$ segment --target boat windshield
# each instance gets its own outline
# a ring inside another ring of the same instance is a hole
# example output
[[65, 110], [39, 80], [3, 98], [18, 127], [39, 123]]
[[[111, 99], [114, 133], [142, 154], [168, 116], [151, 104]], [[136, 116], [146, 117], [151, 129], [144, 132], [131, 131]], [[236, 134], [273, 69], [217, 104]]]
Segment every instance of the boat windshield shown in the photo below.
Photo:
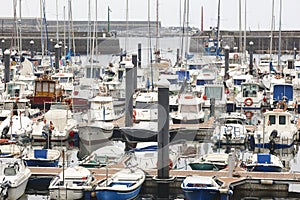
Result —
[[135, 108], [140, 109], [157, 109], [157, 103], [154, 103], [150, 102], [152, 103], [146, 102], [136, 102], [136, 104]]
[[198, 113], [197, 105], [181, 105], [181, 113]]

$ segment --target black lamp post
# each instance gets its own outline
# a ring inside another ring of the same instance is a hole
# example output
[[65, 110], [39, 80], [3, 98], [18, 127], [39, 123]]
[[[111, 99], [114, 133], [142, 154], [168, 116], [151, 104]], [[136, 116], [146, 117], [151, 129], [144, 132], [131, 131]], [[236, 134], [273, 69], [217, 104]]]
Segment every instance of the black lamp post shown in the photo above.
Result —
[[31, 58], [35, 57], [34, 56], [34, 52], [33, 49], [34, 41], [32, 40], [30, 41], [31, 51]]
[[253, 41], [250, 41], [249, 44], [250, 48], [249, 52], [250, 50], [250, 60], [249, 71], [250, 75], [253, 75], [253, 45], [254, 45]]

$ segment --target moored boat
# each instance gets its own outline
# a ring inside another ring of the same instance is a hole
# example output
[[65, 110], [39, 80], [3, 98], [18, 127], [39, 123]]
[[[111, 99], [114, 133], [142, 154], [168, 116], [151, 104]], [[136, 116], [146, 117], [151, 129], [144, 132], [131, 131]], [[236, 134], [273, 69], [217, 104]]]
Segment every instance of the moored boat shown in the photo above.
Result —
[[94, 179], [91, 172], [87, 169], [83, 167], [79, 166], [74, 166], [76, 167], [69, 167], [60, 172], [58, 176], [54, 177], [50, 183], [49, 188], [50, 198], [53, 199], [82, 199], [84, 196], [84, 190], [91, 190], [92, 185], [91, 184], [91, 183]]
[[221, 170], [227, 167], [229, 154], [223, 153], [212, 153], [210, 154], [206, 154], [202, 156], [191, 163], [189, 163], [189, 166], [194, 170]]
[[124, 200], [133, 199], [137, 197], [141, 189], [142, 184], [145, 180], [145, 173], [143, 170], [139, 169], [122, 169], [111, 177], [101, 180], [97, 185], [95, 189], [97, 200], [109, 200], [113, 199], [118, 200]]
[[23, 160], [16, 158], [1, 158], [0, 160], [1, 164], [0, 167], [1, 173], [0, 177], [1, 195], [0, 193], [1, 197], [2, 198], [10, 200], [14, 200], [20, 198], [25, 192], [26, 186], [31, 175], [31, 172], [29, 168], [24, 164]]
[[184, 179], [184, 180], [181, 185], [184, 195], [187, 200], [202, 200], [217, 199], [221, 199], [221, 195], [231, 196], [233, 191], [229, 190], [226, 193], [220, 192], [221, 188], [220, 187], [217, 183], [212, 177], [202, 176], [189, 176]]
[[276, 156], [271, 154], [265, 153], [257, 153], [259, 154], [254, 154], [247, 159], [245, 165], [248, 171], [270, 172], [280, 172], [282, 171], [284, 167], [279, 157]]

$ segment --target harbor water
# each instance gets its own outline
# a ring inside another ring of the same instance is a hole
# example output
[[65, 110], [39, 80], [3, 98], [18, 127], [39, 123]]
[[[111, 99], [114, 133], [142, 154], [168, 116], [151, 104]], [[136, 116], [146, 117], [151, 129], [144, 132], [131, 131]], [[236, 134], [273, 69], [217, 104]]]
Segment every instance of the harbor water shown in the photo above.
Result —
[[[232, 199], [235, 200], [258, 199], [265, 200], [270, 199], [283, 200], [293, 200], [300, 199], [300, 186], [296, 185], [292, 185], [290, 188], [290, 192], [286, 193], [278, 192], [279, 193], [265, 191], [263, 192], [259, 192], [254, 189], [250, 189], [245, 191], [234, 191]], [[137, 52], [139, 42], [142, 46], [142, 66], [148, 66], [150, 58], [153, 53], [153, 49], [149, 48], [149, 44], [153, 47], [156, 43], [154, 38], [150, 42], [148, 38], [139, 37], [141, 38], [120, 38], [120, 45], [122, 49], [129, 53], [132, 52]], [[242, 156], [250, 151], [244, 146], [240, 147], [234, 146], [217, 146], [210, 143], [210, 141], [194, 141], [193, 143], [199, 148], [202, 154], [213, 152], [230, 151], [234, 150], [241, 156]], [[182, 42], [181, 37], [169, 37], [167, 38], [159, 38], [159, 45], [162, 50], [161, 52], [167, 56], [172, 56], [172, 63], [175, 63], [176, 57], [176, 49], [189, 49], [180, 43]], [[297, 144], [287, 151], [275, 151], [279, 156], [284, 159], [285, 166], [295, 172], [300, 172], [300, 156]], [[46, 186], [39, 188], [29, 186], [26, 190], [26, 194], [21, 199], [37, 200], [40, 199], [50, 199], [48, 191]], [[258, 121], [262, 120], [262, 110], [252, 110], [253, 115], [252, 118], [248, 120], [248, 123], [254, 125], [258, 123]], [[100, 62], [103, 66], [107, 66], [112, 59], [112, 55], [95, 55], [94, 59]], [[155, 194], [150, 194], [147, 192], [147, 188], [142, 188], [142, 191], [137, 200], [149, 200], [156, 199]], [[76, 151], [69, 151], [70, 157], [69, 163], [76, 164]], [[183, 194], [178, 194], [169, 198], [173, 199], [184, 199]], [[82, 56], [83, 64], [87, 60], [86, 56]], [[188, 168], [188, 165], [181, 165], [182, 169]], [[225, 111], [223, 110], [219, 111], [216, 111], [217, 114]], [[256, 149], [255, 151], [259, 152], [264, 150]], [[294, 55], [284, 55], [287, 57], [291, 57]], [[253, 57], [259, 58], [260, 54]], [[209, 110], [207, 110], [208, 114]]]

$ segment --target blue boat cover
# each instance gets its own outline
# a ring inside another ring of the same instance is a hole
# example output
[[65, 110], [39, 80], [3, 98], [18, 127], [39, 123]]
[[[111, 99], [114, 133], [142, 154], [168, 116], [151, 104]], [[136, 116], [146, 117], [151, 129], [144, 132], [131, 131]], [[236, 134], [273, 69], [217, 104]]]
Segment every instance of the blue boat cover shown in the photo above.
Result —
[[286, 101], [290, 101], [293, 100], [293, 86], [291, 85], [274, 85], [274, 89], [273, 98], [275, 100], [283, 100], [283, 96], [285, 96], [289, 99]]
[[176, 75], [178, 75], [178, 80], [180, 81], [184, 81], [186, 78], [186, 80], [190, 80], [190, 76], [189, 71], [176, 71]]
[[47, 159], [47, 149], [35, 149], [34, 152], [34, 157], [37, 158]]
[[257, 159], [258, 163], [263, 163], [270, 164], [271, 162], [271, 155], [269, 154], [257, 154]]

